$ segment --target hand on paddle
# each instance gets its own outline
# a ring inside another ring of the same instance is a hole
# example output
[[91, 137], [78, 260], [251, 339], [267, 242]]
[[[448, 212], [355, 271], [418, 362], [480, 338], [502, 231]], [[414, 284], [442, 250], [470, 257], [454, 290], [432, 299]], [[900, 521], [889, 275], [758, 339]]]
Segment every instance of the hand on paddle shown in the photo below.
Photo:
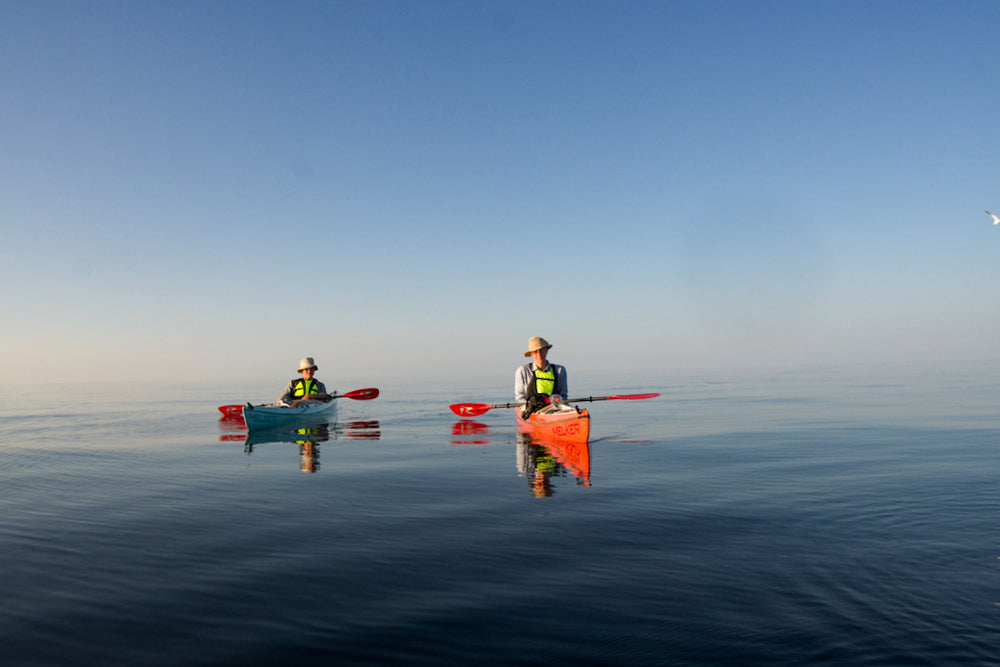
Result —
[[328, 402], [337, 397], [334, 395], [323, 393], [321, 394], [308, 394], [288, 404], [291, 408], [297, 406], [306, 401], [313, 401]]

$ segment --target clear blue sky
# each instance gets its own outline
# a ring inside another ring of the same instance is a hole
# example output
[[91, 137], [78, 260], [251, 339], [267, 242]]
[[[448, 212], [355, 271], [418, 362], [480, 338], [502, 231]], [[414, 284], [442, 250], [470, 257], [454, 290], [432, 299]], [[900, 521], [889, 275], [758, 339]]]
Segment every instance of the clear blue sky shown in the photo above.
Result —
[[669, 372], [685, 367], [1000, 357], [1000, 233], [983, 211], [1000, 212], [1000, 4], [994, 1], [474, 2], [40, 2], [0, 3], [0, 276], [3, 280], [0, 373], [8, 381], [267, 379], [283, 384], [306, 353], [340, 389], [421, 377], [492, 376], [506, 387], [530, 335], [545, 335], [574, 377], [618, 368]]

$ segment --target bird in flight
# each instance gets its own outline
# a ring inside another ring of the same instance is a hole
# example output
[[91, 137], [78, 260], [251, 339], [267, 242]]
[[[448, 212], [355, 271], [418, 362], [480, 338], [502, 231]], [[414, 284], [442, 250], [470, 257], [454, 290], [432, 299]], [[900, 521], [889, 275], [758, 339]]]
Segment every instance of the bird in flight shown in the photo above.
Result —
[[995, 225], [1000, 225], [1000, 216], [995, 215], [991, 213], [988, 211], [986, 211], [987, 215], [988, 215], [992, 218], [994, 222], [992, 223]]

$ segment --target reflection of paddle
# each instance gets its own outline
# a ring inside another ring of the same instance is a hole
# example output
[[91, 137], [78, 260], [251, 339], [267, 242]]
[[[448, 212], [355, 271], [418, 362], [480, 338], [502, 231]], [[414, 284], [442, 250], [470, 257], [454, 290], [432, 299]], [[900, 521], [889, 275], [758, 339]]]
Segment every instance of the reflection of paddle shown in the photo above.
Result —
[[488, 445], [490, 441], [488, 425], [469, 419], [463, 419], [454, 423], [452, 427], [452, 434], [451, 445]]
[[452, 435], [456, 436], [471, 435], [476, 435], [487, 434], [489, 430], [489, 425], [471, 420], [465, 419], [454, 423], [452, 427]]
[[380, 425], [379, 420], [362, 420], [358, 421], [348, 422], [340, 425], [343, 431], [344, 437], [348, 439], [379, 440], [381, 433], [379, 429]]
[[[330, 399], [341, 398], [349, 398], [355, 400], [372, 400], [379, 396], [379, 388], [363, 388], [340, 394], [333, 395]], [[224, 418], [242, 418], [242, 413], [243, 405], [224, 405], [217, 408], [223, 414]]]
[[[449, 406], [452, 411], [459, 416], [468, 417], [474, 417], [479, 416], [494, 408], [519, 408], [524, 406], [520, 403], [510, 403], [493, 405], [478, 403], [457, 403]], [[646, 393], [644, 394], [618, 395], [611, 396], [572, 398], [562, 402], [579, 402], [609, 400], [637, 400], [658, 397], [660, 393]]]

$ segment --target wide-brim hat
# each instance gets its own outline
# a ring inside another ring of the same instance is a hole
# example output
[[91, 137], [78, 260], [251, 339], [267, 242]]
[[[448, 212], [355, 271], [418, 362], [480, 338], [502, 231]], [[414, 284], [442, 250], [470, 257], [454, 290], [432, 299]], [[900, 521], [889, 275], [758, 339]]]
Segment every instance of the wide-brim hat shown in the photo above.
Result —
[[314, 371], [319, 370], [312, 357], [304, 357], [300, 362], [298, 370], [300, 373], [306, 369], [310, 369]]
[[528, 351], [524, 353], [524, 357], [530, 357], [533, 352], [544, 349], [548, 349], [552, 347], [544, 338], [538, 337], [533, 337], [529, 339]]

